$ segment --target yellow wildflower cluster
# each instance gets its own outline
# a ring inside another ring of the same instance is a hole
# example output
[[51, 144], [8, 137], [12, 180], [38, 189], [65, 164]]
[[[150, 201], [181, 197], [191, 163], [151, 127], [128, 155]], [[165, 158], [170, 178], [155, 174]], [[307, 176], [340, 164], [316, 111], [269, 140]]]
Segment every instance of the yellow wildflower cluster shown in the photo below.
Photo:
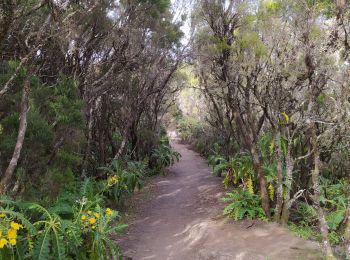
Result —
[[247, 182], [246, 186], [247, 184], [247, 189], [250, 194], [254, 194], [253, 182], [251, 176], [249, 176]]
[[274, 201], [274, 195], [275, 191], [274, 186], [271, 182], [268, 187], [269, 197], [271, 201]]
[[110, 186], [112, 186], [119, 182], [119, 177], [117, 175], [113, 175], [113, 176], [108, 177], [107, 181], [107, 185]]
[[111, 208], [106, 208], [106, 214], [108, 215], [112, 215], [113, 214], [113, 210], [109, 209]]
[[[101, 218], [100, 213], [91, 211], [92, 210], [88, 210], [87, 212], [82, 214], [80, 218], [82, 222], [85, 227], [91, 227], [91, 229], [95, 229], [99, 219]], [[109, 209], [111, 208], [106, 208], [106, 215], [109, 216], [113, 214], [113, 210]]]
[[98, 212], [94, 212], [90, 210], [88, 210], [87, 213], [83, 213], [81, 216], [81, 220], [82, 220], [84, 226], [87, 227], [91, 227], [91, 229], [95, 229], [97, 223], [100, 218], [100, 214]]
[[[17, 243], [17, 234], [18, 230], [22, 229], [23, 227], [22, 225], [13, 221], [11, 221], [8, 229], [6, 229], [2, 231], [0, 231], [0, 247], [1, 249], [8, 245], [15, 246]], [[5, 217], [3, 216], [1, 215], [1, 217]]]

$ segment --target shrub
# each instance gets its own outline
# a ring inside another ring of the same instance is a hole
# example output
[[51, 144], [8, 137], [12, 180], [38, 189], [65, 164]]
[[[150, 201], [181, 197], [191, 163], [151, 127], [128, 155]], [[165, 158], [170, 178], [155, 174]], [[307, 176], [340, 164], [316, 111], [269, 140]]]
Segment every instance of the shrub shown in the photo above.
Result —
[[289, 223], [288, 227], [290, 231], [296, 235], [301, 238], [306, 239], [316, 238], [317, 236], [317, 234], [314, 229], [307, 224], [305, 223], [297, 225], [298, 224], [293, 223]]
[[117, 259], [120, 255], [118, 246], [115, 242], [111, 240], [111, 234], [121, 231], [126, 226], [115, 222], [119, 217], [118, 213], [108, 208], [102, 208], [99, 204], [91, 203], [85, 196], [76, 201], [75, 204], [69, 207], [61, 201], [52, 207], [47, 209], [36, 203], [20, 202], [16, 202], [9, 199], [2, 199], [1, 204], [5, 206], [0, 208], [0, 229], [2, 237], [0, 239], [0, 253], [1, 259], [56, 259]]
[[114, 160], [109, 166], [105, 167], [101, 167], [99, 168], [107, 172], [107, 179], [104, 183], [104, 187], [102, 187], [102, 193], [106, 195], [108, 199], [112, 199], [119, 202], [124, 194], [129, 194], [134, 192], [135, 188], [141, 188], [143, 184], [143, 179], [146, 173], [147, 161], [139, 162], [135, 161], [131, 161], [124, 163], [121, 161]]
[[253, 194], [247, 191], [240, 189], [236, 189], [231, 192], [226, 194], [227, 196], [223, 200], [230, 203], [224, 210], [224, 214], [229, 216], [236, 220], [240, 220], [245, 218], [254, 219], [267, 220], [267, 219], [261, 206], [261, 202], [259, 194]]
[[150, 159], [151, 168], [153, 169], [153, 172], [158, 173], [165, 174], [166, 172], [166, 168], [172, 165], [181, 158], [181, 154], [171, 148], [168, 139], [163, 139], [158, 147], [152, 151], [152, 153]]

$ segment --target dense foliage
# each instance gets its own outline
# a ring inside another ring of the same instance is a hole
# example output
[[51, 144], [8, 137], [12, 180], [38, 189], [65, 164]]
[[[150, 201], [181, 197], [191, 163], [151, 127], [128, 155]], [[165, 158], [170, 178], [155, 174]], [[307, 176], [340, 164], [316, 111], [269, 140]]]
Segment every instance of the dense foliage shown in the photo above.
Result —
[[350, 258], [350, 211], [349, 138], [350, 122], [349, 59], [350, 5], [348, 1], [312, 0], [272, 0], [248, 1], [196, 0], [192, 9], [191, 36], [184, 47], [181, 28], [186, 17], [173, 10], [170, 0], [104, 0], [98, 1], [56, 0], [2, 0], [0, 4], [0, 192], [0, 254], [3, 259], [77, 259], [116, 258], [120, 253], [117, 245], [112, 239], [112, 234], [123, 229], [116, 211], [136, 189], [142, 188], [145, 176], [166, 173], [166, 168], [179, 159], [180, 154], [172, 150], [163, 125], [163, 117], [168, 112], [176, 121], [177, 129], [182, 138], [208, 159], [214, 175], [223, 177], [223, 184], [228, 191], [224, 199], [228, 204], [224, 213], [236, 219], [253, 218], [278, 222], [304, 238], [321, 240], [326, 257], [333, 260], [335, 247], [345, 249], [340, 253]]
[[134, 190], [142, 187], [146, 175], [162, 173], [180, 156], [170, 148], [162, 123], [162, 117], [172, 101], [172, 96], [177, 90], [177, 85], [169, 84], [184, 56], [184, 49], [180, 43], [182, 19], [175, 19], [170, 0], [94, 1], [43, 1], [39, 0], [27, 1], [5, 0], [0, 4], [0, 193], [4, 196], [0, 203], [0, 254], [3, 259], [116, 259], [120, 253], [116, 242], [111, 239], [113, 234], [125, 226], [118, 223], [118, 213], [107, 207], [119, 208]]
[[[327, 258], [334, 259], [333, 246], [343, 249], [340, 255], [350, 257], [349, 216], [350, 211], [348, 150], [349, 146], [349, 67], [349, 5], [347, 1], [294, 1], [284, 0], [262, 1], [213, 1], [203, 0], [196, 3], [192, 21], [196, 24], [193, 46], [194, 58], [191, 70], [198, 83], [194, 86], [188, 83], [188, 88], [195, 88], [205, 103], [199, 113], [182, 113], [177, 120], [178, 130], [185, 141], [192, 143], [192, 147], [207, 157], [215, 175], [224, 177], [223, 184], [229, 191], [225, 200], [230, 202], [224, 212], [236, 219], [248, 217], [269, 219], [289, 226], [295, 232], [306, 238], [313, 238], [321, 241]], [[179, 100], [179, 109], [184, 108]]]

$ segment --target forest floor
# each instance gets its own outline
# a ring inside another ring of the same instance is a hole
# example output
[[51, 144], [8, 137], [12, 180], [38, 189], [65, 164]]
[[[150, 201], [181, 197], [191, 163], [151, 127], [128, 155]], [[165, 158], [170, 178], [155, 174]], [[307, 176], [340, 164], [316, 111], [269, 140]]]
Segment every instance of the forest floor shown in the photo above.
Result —
[[316, 243], [297, 238], [287, 230], [273, 223], [265, 223], [249, 221], [243, 221], [235, 222], [222, 216], [224, 205], [220, 200], [224, 192], [221, 178], [212, 176], [211, 171], [205, 160], [196, 153], [192, 151], [185, 145], [176, 142], [172, 145], [182, 156], [181, 160], [169, 169], [169, 174], [165, 176], [158, 176], [150, 179], [145, 188], [136, 194], [133, 199], [135, 211], [133, 220], [126, 232], [118, 242], [121, 246], [125, 259], [141, 260], [152, 259], [164, 260], [171, 259], [175, 260], [244, 259], [250, 260], [257, 259], [322, 259], [319, 247]]

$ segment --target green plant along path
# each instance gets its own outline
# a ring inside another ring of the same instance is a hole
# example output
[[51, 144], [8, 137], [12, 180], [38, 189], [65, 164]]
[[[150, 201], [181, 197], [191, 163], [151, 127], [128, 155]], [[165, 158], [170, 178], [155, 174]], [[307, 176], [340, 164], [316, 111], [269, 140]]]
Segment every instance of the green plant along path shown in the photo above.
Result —
[[[222, 179], [211, 175], [211, 171], [204, 159], [184, 145], [175, 143], [174, 147], [182, 154], [181, 160], [172, 167], [168, 175], [154, 179], [150, 184], [152, 192], [151, 197], [145, 200], [143, 194], [135, 195], [141, 199], [136, 205], [140, 208], [140, 212], [123, 237], [120, 242], [124, 255], [136, 259], [155, 259], [159, 260], [168, 259], [178, 260], [207, 259], [297, 259], [304, 257], [299, 259], [319, 259], [320, 255], [316, 243], [304, 241], [291, 235], [287, 230], [272, 224], [260, 222], [255, 224], [250, 230], [246, 227], [252, 224], [252, 220], [235, 224], [220, 217], [225, 204], [220, 199], [223, 194]], [[259, 213], [251, 217], [259, 217]]]
[[[120, 233], [122, 247], [125, 253], [137, 259], [196, 259], [226, 258], [251, 259], [263, 257], [285, 259], [299, 256], [312, 259], [313, 243], [318, 243], [320, 251], [327, 260], [350, 258], [350, 0], [82, 0], [0, 0], [0, 259], [79, 259], [119, 259], [123, 253], [114, 238]], [[158, 189], [150, 202], [138, 206], [144, 210], [129, 230], [125, 228], [130, 219], [127, 214], [134, 197], [150, 179]], [[177, 130], [181, 141], [200, 154], [203, 159], [180, 144], [171, 147], [169, 137], [176, 135]], [[220, 216], [234, 223], [212, 220]]]

